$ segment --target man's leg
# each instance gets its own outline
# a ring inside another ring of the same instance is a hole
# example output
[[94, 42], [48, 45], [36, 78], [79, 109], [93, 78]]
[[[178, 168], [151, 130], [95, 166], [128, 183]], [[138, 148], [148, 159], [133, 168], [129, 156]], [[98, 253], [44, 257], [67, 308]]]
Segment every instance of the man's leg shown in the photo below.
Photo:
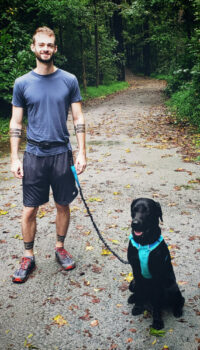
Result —
[[55, 254], [57, 260], [64, 270], [70, 270], [74, 268], [75, 267], [75, 263], [72, 258], [72, 257], [64, 248], [64, 241], [67, 234], [68, 229], [70, 220], [70, 212], [69, 205], [60, 205], [56, 203], [57, 212], [56, 221], [56, 231], [57, 235], [56, 242]]
[[38, 209], [38, 207], [25, 207], [24, 205], [22, 216], [22, 232], [24, 243], [25, 252], [24, 256], [34, 256], [33, 248], [36, 231], [36, 217]]
[[36, 232], [36, 216], [38, 209], [38, 207], [25, 207], [24, 205], [22, 216], [22, 233], [24, 242], [24, 246], [25, 250], [24, 255], [21, 260], [20, 267], [16, 270], [14, 274], [13, 273], [12, 281], [16, 283], [21, 283], [25, 282], [28, 278], [30, 274], [35, 268], [35, 261], [33, 249], [35, 236]]
[[70, 220], [70, 210], [69, 205], [59, 205], [58, 203], [54, 203], [56, 204], [57, 211], [56, 220], [56, 230], [57, 236], [56, 243], [56, 247], [61, 248], [65, 247], [64, 246], [64, 241], [67, 234], [68, 229]]

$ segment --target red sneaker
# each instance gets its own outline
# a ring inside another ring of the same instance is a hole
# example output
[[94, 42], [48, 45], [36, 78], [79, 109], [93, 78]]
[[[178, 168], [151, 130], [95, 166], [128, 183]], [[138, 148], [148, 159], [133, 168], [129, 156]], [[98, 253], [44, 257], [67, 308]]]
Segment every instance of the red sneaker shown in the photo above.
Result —
[[55, 255], [58, 262], [62, 267], [65, 270], [70, 270], [76, 267], [74, 260], [73, 262], [73, 260], [71, 255], [63, 248], [55, 248]]
[[35, 270], [36, 266], [35, 265], [35, 260], [34, 256], [33, 258], [26, 257], [22, 257], [20, 265], [20, 268], [16, 270], [14, 274], [13, 273], [12, 281], [15, 283], [22, 283], [26, 281], [31, 273]]

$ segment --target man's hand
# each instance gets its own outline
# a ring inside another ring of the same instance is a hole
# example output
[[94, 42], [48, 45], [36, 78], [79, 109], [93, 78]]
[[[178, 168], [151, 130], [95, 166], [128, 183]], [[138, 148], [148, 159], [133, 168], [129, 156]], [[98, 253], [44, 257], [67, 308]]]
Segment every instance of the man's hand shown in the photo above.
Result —
[[23, 167], [21, 161], [18, 159], [11, 161], [11, 171], [14, 175], [17, 178], [22, 179], [23, 177]]
[[84, 169], [85, 171], [86, 165], [86, 158], [85, 154], [81, 153], [80, 151], [76, 159], [75, 165], [76, 171], [78, 175], [82, 173], [83, 173]]

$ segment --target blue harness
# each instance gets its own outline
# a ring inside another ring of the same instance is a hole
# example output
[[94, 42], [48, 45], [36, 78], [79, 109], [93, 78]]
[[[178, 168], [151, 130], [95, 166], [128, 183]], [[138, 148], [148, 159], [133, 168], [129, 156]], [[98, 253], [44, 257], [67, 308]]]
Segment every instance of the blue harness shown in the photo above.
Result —
[[136, 242], [135, 241], [132, 234], [130, 234], [129, 238], [133, 246], [138, 250], [138, 254], [140, 262], [141, 271], [144, 278], [151, 279], [152, 277], [152, 276], [149, 270], [148, 263], [150, 253], [157, 247], [159, 246], [159, 245], [163, 240], [163, 238], [161, 234], [157, 241], [152, 244], [143, 246]]

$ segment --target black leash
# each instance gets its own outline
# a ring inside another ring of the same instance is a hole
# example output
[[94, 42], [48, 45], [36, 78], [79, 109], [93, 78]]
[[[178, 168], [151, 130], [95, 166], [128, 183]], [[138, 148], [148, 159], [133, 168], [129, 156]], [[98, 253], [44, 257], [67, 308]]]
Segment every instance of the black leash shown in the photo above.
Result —
[[100, 239], [104, 244], [107, 249], [121, 262], [124, 264], [129, 264], [129, 262], [123, 259], [116, 253], [112, 250], [103, 237], [100, 232], [94, 220], [89, 208], [83, 195], [83, 193], [80, 185], [75, 167], [73, 163], [73, 160], [72, 153], [69, 149], [68, 153], [70, 162], [71, 169], [75, 179], [78, 186], [80, 195], [82, 200], [84, 204], [88, 214], [95, 229]]

